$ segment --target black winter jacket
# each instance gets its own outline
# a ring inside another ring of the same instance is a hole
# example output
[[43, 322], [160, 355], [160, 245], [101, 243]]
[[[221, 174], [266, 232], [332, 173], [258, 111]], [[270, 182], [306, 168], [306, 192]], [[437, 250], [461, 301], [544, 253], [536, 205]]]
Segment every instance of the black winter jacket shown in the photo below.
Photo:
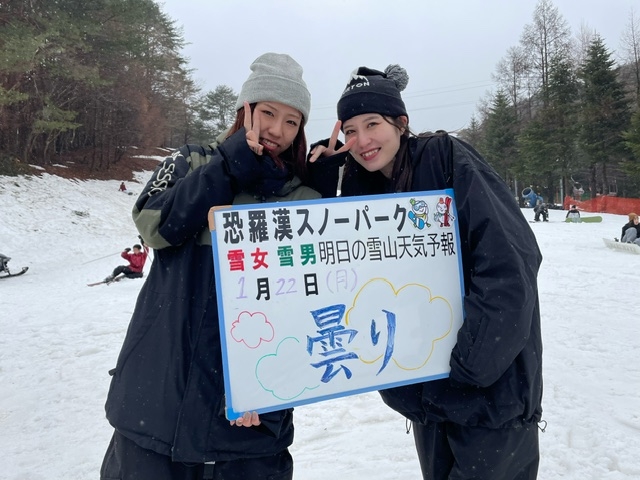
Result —
[[634, 221], [632, 220], [625, 224], [622, 228], [620, 240], [623, 238], [626, 232], [629, 228], [635, 228], [637, 232], [637, 238], [640, 238], [640, 224], [636, 225]]
[[292, 200], [318, 198], [318, 193], [301, 185], [298, 179], [277, 168], [269, 157], [257, 157], [248, 149], [243, 128], [216, 147], [205, 148], [186, 145], [159, 165], [135, 204], [133, 218], [146, 244], [155, 249], [153, 262], [147, 279], [141, 290], [117, 363], [106, 403], [107, 418], [114, 428], [140, 446], [171, 457], [175, 461], [196, 463], [271, 455], [288, 447], [293, 441], [292, 409], [262, 414], [260, 427], [231, 427], [224, 415], [224, 388], [211, 239], [206, 217], [211, 206], [235, 203], [257, 203], [256, 197], [263, 201]]
[[[453, 187], [457, 209], [465, 290], [464, 303], [464, 321], [450, 359], [450, 378], [380, 391], [385, 403], [415, 422], [446, 421], [462, 425], [492, 428], [510, 427], [537, 421], [541, 418], [542, 376], [542, 346], [537, 281], [537, 274], [542, 258], [534, 235], [507, 186], [479, 154], [467, 144], [443, 133], [426, 138], [412, 138], [409, 145], [413, 167], [412, 191], [437, 190]], [[352, 189], [343, 183], [342, 192], [348, 194]]]

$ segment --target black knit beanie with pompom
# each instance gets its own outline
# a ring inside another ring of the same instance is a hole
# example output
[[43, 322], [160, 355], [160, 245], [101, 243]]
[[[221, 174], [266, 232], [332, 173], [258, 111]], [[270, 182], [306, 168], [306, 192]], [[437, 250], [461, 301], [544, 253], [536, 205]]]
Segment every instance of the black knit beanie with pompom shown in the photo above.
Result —
[[405, 105], [402, 99], [400, 92], [404, 90], [408, 83], [409, 78], [406, 70], [398, 65], [389, 65], [383, 72], [365, 67], [361, 67], [352, 73], [349, 81], [337, 105], [338, 119], [343, 123], [355, 116], [367, 113], [376, 113], [387, 116], [396, 117], [403, 115], [408, 117]]

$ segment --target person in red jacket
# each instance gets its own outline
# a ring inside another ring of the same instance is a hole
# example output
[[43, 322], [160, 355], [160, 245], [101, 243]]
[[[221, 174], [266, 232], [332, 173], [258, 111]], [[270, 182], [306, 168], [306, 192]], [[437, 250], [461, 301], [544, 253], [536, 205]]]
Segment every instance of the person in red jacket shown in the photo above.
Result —
[[121, 257], [125, 259], [129, 262], [129, 266], [122, 265], [118, 266], [113, 270], [112, 274], [105, 278], [104, 281], [108, 283], [114, 280], [118, 275], [123, 274], [127, 278], [141, 278], [143, 275], [143, 269], [148, 255], [149, 249], [143, 242], [143, 246], [136, 244], [133, 247], [133, 253], [130, 253], [131, 249], [127, 247], [121, 254]]

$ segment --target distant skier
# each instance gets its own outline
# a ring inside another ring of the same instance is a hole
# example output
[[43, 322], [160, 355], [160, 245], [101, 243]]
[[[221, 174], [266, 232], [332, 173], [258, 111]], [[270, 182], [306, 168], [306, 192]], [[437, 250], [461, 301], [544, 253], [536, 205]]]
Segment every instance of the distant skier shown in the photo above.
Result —
[[581, 201], [582, 195], [584, 194], [584, 190], [579, 182], [575, 182], [572, 190], [572, 194], [575, 200], [577, 201]]
[[131, 248], [126, 247], [120, 256], [129, 262], [128, 266], [123, 265], [117, 266], [109, 276], [104, 279], [104, 283], [110, 283], [119, 275], [123, 274], [125, 278], [131, 278], [129, 279], [140, 278], [143, 276], [143, 269], [148, 255], [149, 249], [142, 240], [142, 245], [136, 243], [133, 247], [133, 253], [131, 253]]
[[120, 192], [127, 193], [127, 189], [125, 183], [123, 182], [121, 182], [119, 189]]

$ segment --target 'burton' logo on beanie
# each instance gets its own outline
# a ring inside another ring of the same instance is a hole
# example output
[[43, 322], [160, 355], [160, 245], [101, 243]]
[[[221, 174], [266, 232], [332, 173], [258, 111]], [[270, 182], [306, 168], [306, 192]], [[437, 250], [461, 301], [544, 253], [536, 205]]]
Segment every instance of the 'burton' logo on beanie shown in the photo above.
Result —
[[355, 71], [352, 75], [351, 80], [343, 92], [344, 93], [355, 88], [366, 87], [370, 87], [369, 79], [363, 75], [358, 75]]

